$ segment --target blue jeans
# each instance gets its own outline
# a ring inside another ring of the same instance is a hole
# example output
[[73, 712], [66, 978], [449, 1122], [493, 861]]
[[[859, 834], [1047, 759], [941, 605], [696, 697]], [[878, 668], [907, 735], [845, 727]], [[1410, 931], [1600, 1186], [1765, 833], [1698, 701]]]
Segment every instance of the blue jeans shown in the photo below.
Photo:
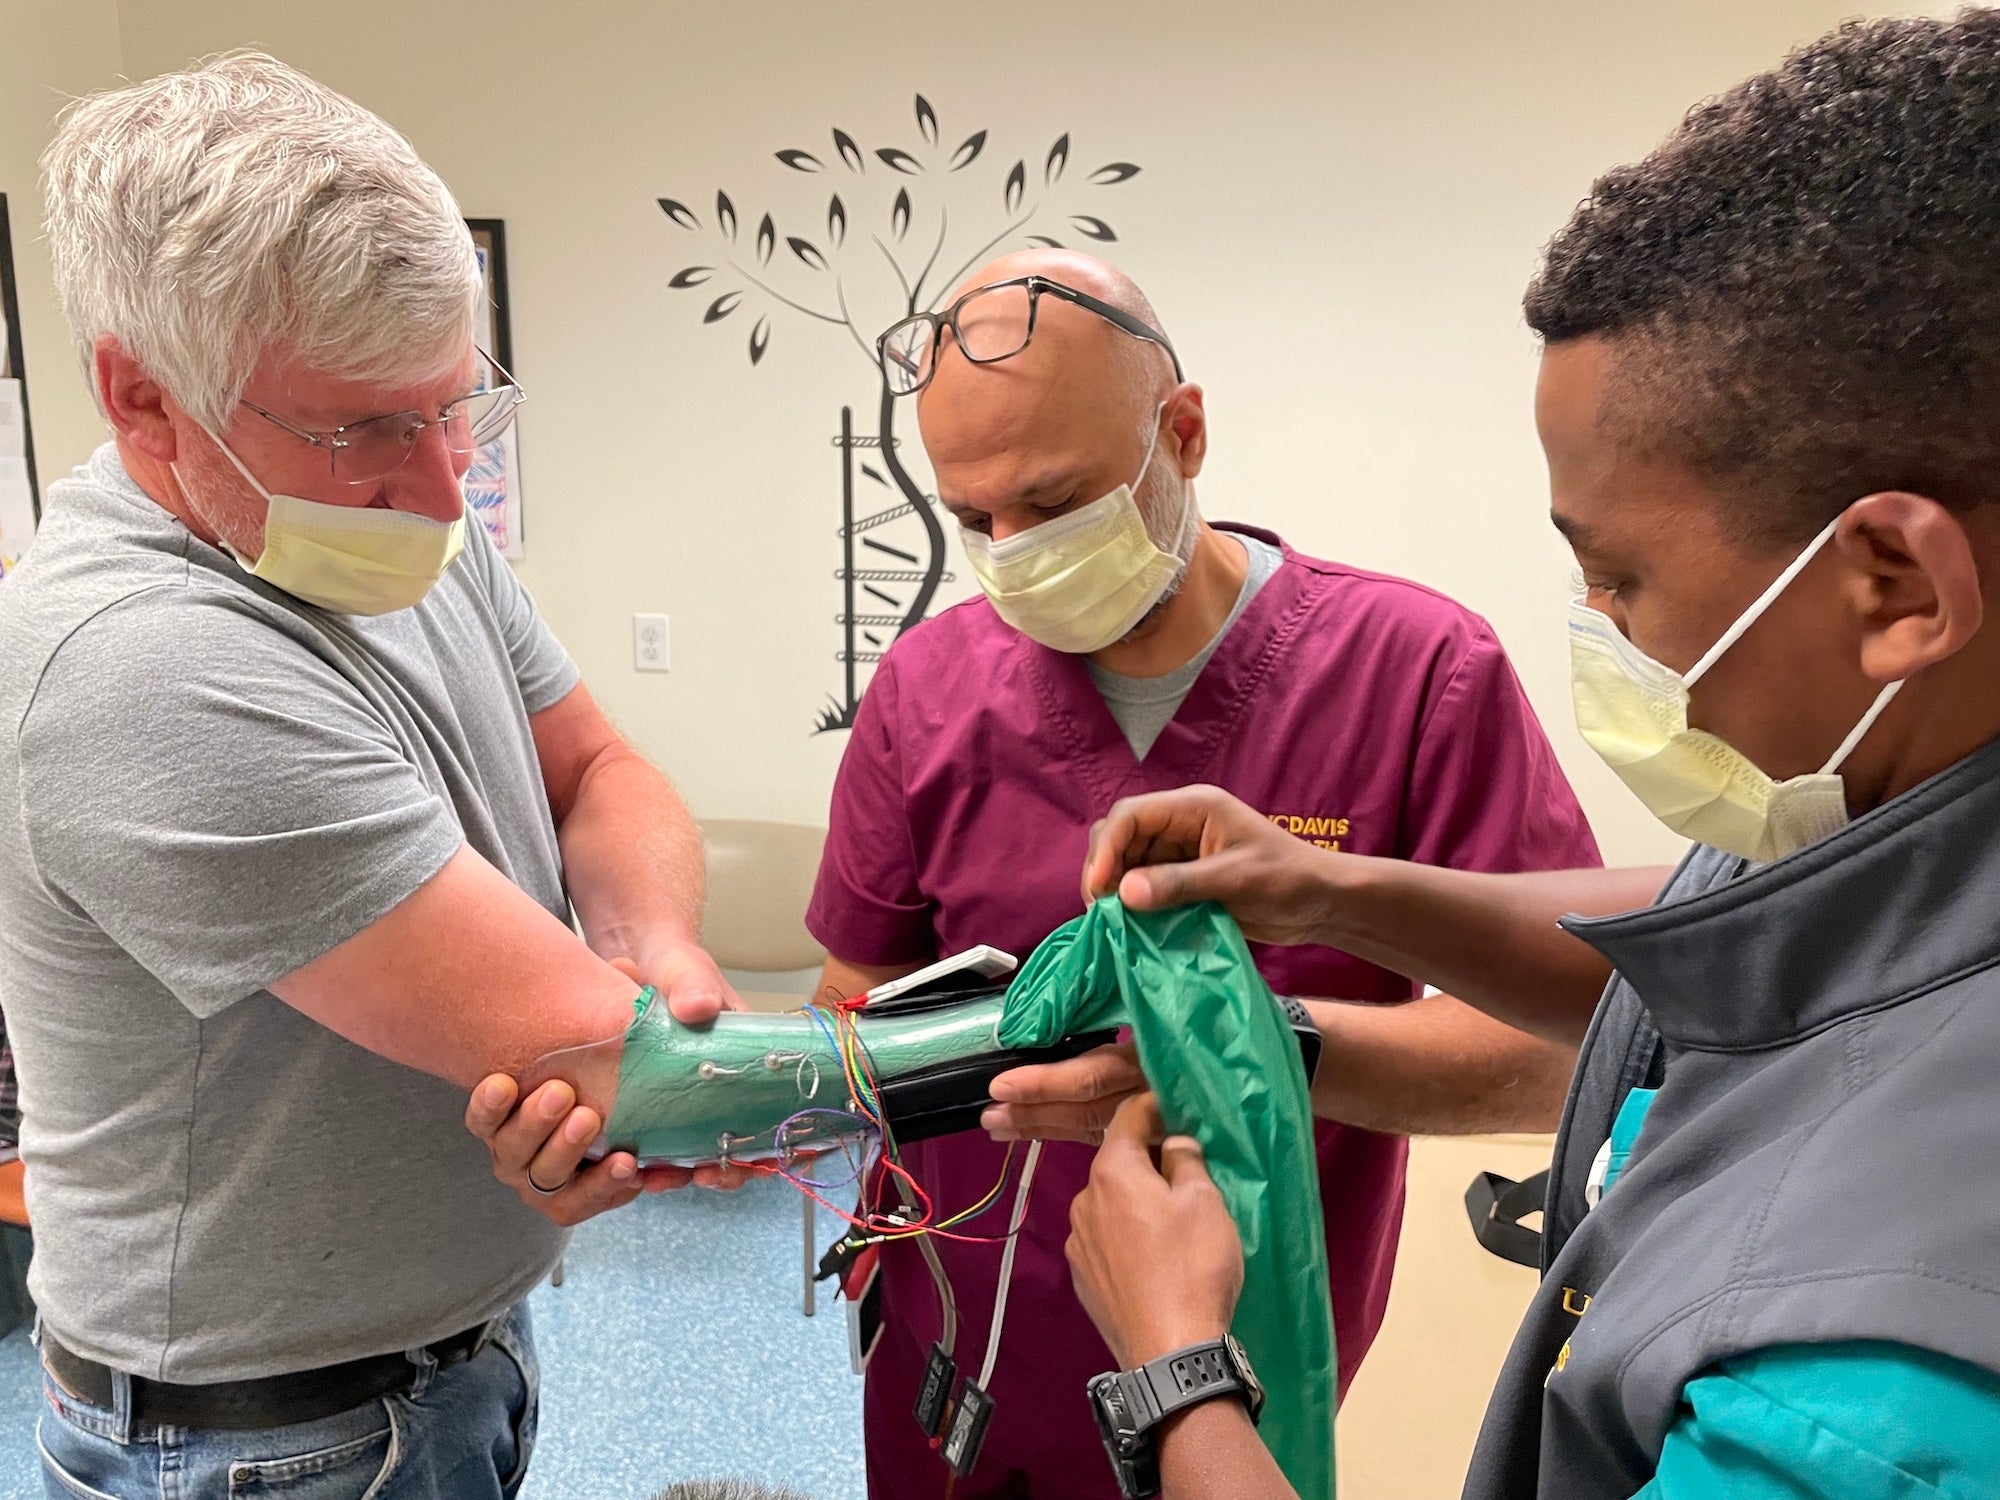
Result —
[[128, 1378], [116, 1376], [114, 1410], [78, 1401], [45, 1376], [46, 1405], [37, 1430], [47, 1496], [54, 1500], [214, 1500], [282, 1496], [286, 1500], [513, 1500], [524, 1478], [535, 1437], [540, 1379], [525, 1302], [501, 1317], [486, 1346], [473, 1359], [442, 1367], [427, 1355], [411, 1355], [416, 1372], [412, 1389], [321, 1420], [256, 1431], [159, 1427], [131, 1420]]

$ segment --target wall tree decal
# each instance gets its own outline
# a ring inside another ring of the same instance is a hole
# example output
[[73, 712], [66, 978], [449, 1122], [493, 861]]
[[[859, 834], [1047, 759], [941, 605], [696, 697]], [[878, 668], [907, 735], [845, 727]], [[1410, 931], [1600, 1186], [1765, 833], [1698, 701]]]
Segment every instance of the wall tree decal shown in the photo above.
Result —
[[[1070, 174], [1071, 134], [1003, 166], [1007, 154], [989, 152], [995, 133], [984, 127], [955, 140], [944, 135], [936, 109], [921, 93], [914, 100], [915, 140], [867, 148], [844, 128], [829, 129], [831, 148], [790, 146], [773, 153], [786, 171], [829, 178], [827, 205], [809, 224], [780, 224], [766, 211], [753, 226], [727, 190], [717, 190], [711, 213], [669, 196], [656, 201], [671, 225], [703, 243], [694, 261], [671, 275], [669, 288], [701, 292], [703, 324], [724, 324], [740, 311], [748, 321], [743, 346], [753, 367], [774, 348], [774, 320], [794, 319], [846, 334], [876, 383], [876, 430], [857, 434], [851, 406], [843, 408], [840, 434], [833, 439], [842, 459], [841, 650], [845, 681], [816, 719], [816, 732], [851, 728], [862, 690], [856, 668], [879, 661], [891, 639], [927, 617], [945, 573], [946, 537], [931, 496], [898, 457], [897, 402], [880, 375], [873, 344], [875, 334], [903, 315], [936, 308], [946, 292], [983, 261], [1010, 248], [1062, 247], [1064, 234], [1102, 245], [1118, 239], [1106, 218], [1082, 211], [1083, 199], [1133, 180], [1142, 168], [1116, 160], [1085, 174]], [[869, 276], [885, 264], [895, 283], [894, 305], [866, 299]], [[870, 484], [883, 490], [879, 509], [865, 498]], [[891, 541], [913, 519], [920, 532]]]

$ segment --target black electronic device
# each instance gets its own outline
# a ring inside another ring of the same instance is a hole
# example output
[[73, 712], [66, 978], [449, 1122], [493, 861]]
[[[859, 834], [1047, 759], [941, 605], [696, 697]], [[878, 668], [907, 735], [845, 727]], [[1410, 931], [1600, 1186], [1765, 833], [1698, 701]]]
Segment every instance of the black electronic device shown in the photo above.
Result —
[[[879, 1093], [889, 1127], [900, 1144], [973, 1130], [991, 1101], [990, 1084], [1002, 1073], [1018, 1067], [1066, 1060], [1116, 1040], [1118, 1032], [1108, 1029], [1065, 1038], [1047, 1048], [1001, 1049], [948, 1062], [885, 1082]], [[1013, 959], [997, 950], [982, 947], [871, 991], [862, 1015], [914, 1014], [1004, 994], [1011, 978]], [[1315, 1077], [1323, 1042], [1303, 1003], [1289, 997], [1277, 997], [1299, 1044], [1308, 1085]]]
[[1046, 1048], [996, 1050], [904, 1075], [881, 1085], [878, 1095], [889, 1127], [899, 1145], [976, 1129], [986, 1108], [991, 1105], [990, 1083], [1000, 1074], [1017, 1067], [1065, 1060], [1116, 1039], [1116, 1032], [1108, 1030], [1069, 1038]]
[[[900, 1145], [975, 1129], [991, 1101], [990, 1084], [996, 1076], [1017, 1067], [1065, 1060], [1116, 1039], [1116, 1031], [1106, 1030], [1063, 1039], [1047, 1048], [997, 1049], [938, 1065], [883, 1082], [878, 1094], [890, 1132]], [[982, 946], [870, 991], [862, 1016], [908, 1015], [1004, 995], [1016, 963], [1011, 955]]]
[[942, 1439], [951, 1409], [951, 1398], [957, 1382], [957, 1366], [940, 1345], [933, 1344], [914, 1408], [916, 1420], [928, 1439], [935, 1443]]
[[947, 1465], [962, 1478], [970, 1475], [977, 1464], [994, 1408], [993, 1399], [975, 1382], [968, 1379], [963, 1385], [941, 1448], [942, 1455]]

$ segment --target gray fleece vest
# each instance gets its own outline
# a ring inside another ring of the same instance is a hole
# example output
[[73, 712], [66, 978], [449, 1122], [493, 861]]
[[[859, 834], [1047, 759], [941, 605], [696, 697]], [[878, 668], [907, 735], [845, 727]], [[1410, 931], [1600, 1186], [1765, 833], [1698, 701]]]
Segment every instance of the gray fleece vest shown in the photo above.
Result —
[[[1820, 844], [1751, 872], [1710, 850], [1696, 853], [1655, 907], [1622, 917], [1564, 924], [1609, 957], [1619, 973], [1579, 1070], [1559, 1159], [1589, 1161], [1648, 1046], [1646, 1013], [1664, 1048], [1664, 1080], [1618, 1183], [1560, 1244], [1510, 1354], [1485, 1420], [1464, 1493], [1468, 1500], [1626, 1500], [1651, 1478], [1685, 1383], [1718, 1362], [1761, 1347], [1855, 1339], [1900, 1341], [2000, 1372], [2000, 742], [1993, 744]], [[1570, 1186], [1555, 1172], [1549, 1223], [1560, 1239]]]

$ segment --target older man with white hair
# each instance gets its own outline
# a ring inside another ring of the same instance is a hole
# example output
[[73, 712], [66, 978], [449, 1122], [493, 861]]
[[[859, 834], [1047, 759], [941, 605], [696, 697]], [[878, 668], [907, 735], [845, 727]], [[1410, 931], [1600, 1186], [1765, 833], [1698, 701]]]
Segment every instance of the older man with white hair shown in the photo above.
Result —
[[[464, 503], [460, 483], [474, 451], [504, 428], [521, 393], [474, 348], [477, 262], [455, 202], [406, 141], [367, 111], [271, 59], [244, 53], [77, 102], [46, 155], [49, 236], [60, 295], [113, 438], [50, 493], [44, 532], [0, 593], [0, 995], [17, 1056], [48, 1393], [40, 1439], [51, 1495], [506, 1496], [518, 1490], [533, 1442], [537, 1376], [523, 1297], [558, 1261], [566, 1222], [669, 1182], [621, 1154], [579, 1173], [501, 1167], [461, 1128], [465, 1088], [558, 1049], [622, 1034], [650, 983], [688, 1020], [706, 1019], [731, 997], [694, 939], [703, 887], [698, 833], [667, 781], [620, 740]], [[527, 1100], [524, 1115], [593, 1133], [616, 1085], [615, 1047]]]

